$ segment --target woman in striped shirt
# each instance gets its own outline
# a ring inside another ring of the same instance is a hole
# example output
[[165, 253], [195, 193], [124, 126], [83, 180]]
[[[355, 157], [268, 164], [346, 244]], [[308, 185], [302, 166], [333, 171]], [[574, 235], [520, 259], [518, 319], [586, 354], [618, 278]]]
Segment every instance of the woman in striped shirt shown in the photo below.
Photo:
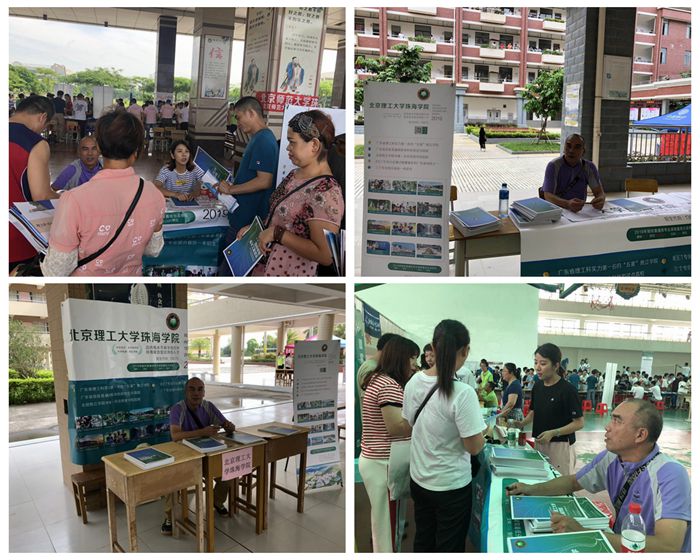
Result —
[[370, 501], [373, 552], [395, 552], [400, 541], [403, 526], [399, 503], [389, 499], [388, 480], [388, 466], [392, 441], [404, 441], [410, 438], [411, 429], [401, 415], [403, 403], [403, 388], [414, 371], [414, 360], [417, 355], [415, 343], [401, 336], [395, 336], [384, 347], [376, 369], [363, 380], [361, 387], [364, 392], [362, 399], [362, 425], [361, 454], [359, 460], [359, 469]]
[[200, 185], [204, 172], [195, 166], [192, 160], [192, 154], [189, 144], [184, 140], [174, 140], [170, 147], [170, 154], [171, 160], [169, 164], [162, 167], [154, 183], [164, 196], [175, 198], [181, 201], [191, 200], [200, 194]]

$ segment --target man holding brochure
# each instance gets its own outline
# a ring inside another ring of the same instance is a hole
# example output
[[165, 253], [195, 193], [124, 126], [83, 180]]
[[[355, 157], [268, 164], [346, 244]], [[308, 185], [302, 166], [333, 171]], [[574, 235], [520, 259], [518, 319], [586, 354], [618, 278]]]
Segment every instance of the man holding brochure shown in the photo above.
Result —
[[[185, 399], [175, 404], [172, 408], [170, 414], [170, 427], [171, 437], [174, 442], [180, 441], [185, 438], [208, 437], [215, 436], [222, 427], [227, 433], [235, 432], [235, 425], [226, 419], [214, 404], [204, 399], [205, 393], [205, 385], [201, 379], [194, 377], [185, 383]], [[224, 505], [227, 498], [230, 481], [223, 481], [217, 478], [214, 490], [214, 508], [221, 515], [227, 515], [228, 511]], [[165, 532], [165, 525], [170, 522], [167, 518], [161, 532]]]
[[[656, 442], [663, 428], [663, 417], [649, 401], [630, 399], [619, 405], [612, 413], [612, 419], [605, 429], [606, 450], [597, 455], [594, 460], [574, 475], [560, 477], [535, 485], [517, 483], [508, 487], [508, 495], [556, 496], [569, 494], [584, 489], [595, 494], [606, 489], [616, 511], [614, 534], [605, 534], [615, 551], [621, 551], [621, 531], [631, 503], [639, 503], [646, 528], [646, 552], [690, 552], [690, 523], [691, 491], [689, 477], [684, 467], [661, 452]], [[551, 512], [552, 531], [556, 533], [578, 532], [585, 529], [572, 518]]]
[[[234, 106], [234, 110], [240, 130], [249, 135], [249, 140], [243, 155], [241, 163], [232, 185], [222, 180], [218, 185], [219, 192], [232, 195], [237, 199], [239, 205], [233, 213], [229, 214], [230, 227], [227, 233], [226, 246], [236, 239], [238, 231], [243, 227], [251, 224], [255, 217], [265, 218], [269, 210], [269, 199], [274, 187], [279, 151], [277, 141], [272, 131], [266, 127], [261, 106], [255, 97], [242, 97]], [[230, 275], [229, 267], [224, 264], [220, 268], [220, 275]]]

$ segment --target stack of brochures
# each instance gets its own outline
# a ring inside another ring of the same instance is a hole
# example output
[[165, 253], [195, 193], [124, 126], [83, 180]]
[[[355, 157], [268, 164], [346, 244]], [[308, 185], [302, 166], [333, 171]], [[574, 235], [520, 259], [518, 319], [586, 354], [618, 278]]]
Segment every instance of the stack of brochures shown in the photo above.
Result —
[[289, 435], [297, 433], [299, 430], [295, 428], [291, 428], [283, 426], [272, 425], [259, 429], [260, 433], [261, 432], [269, 433], [279, 435]]
[[210, 453], [226, 449], [227, 445], [223, 441], [208, 437], [200, 437], [196, 438], [187, 438], [182, 440], [182, 443], [202, 453]]
[[545, 223], [556, 222], [561, 218], [562, 212], [562, 208], [545, 200], [537, 197], [512, 202], [510, 214], [511, 218], [517, 225], [535, 225]]
[[615, 551], [601, 531], [584, 531], [572, 533], [562, 533], [508, 538], [508, 552], [513, 553], [614, 553]]
[[455, 211], [450, 212], [450, 221], [457, 230], [465, 237], [470, 237], [498, 230], [501, 226], [501, 220], [478, 206], [467, 210]]
[[256, 436], [236, 431], [230, 436], [226, 438], [240, 444], [245, 445], [262, 442], [266, 441], [264, 439]]
[[513, 477], [527, 479], [548, 479], [550, 476], [546, 459], [537, 451], [529, 447], [519, 448], [512, 448], [500, 446], [492, 446], [488, 458], [492, 470], [497, 476], [506, 477]]
[[45, 254], [47, 252], [49, 232], [53, 219], [55, 211], [55, 207], [53, 201], [40, 201], [36, 202], [21, 202], [13, 203], [9, 210], [9, 217], [10, 223], [14, 225], [33, 247], [38, 251]]
[[324, 229], [324, 234], [328, 245], [331, 251], [333, 262], [333, 267], [337, 276], [345, 276], [345, 230], [341, 230], [337, 233]]
[[151, 447], [135, 450], [124, 453], [124, 458], [135, 465], [144, 470], [152, 469], [158, 467], [169, 464], [174, 462], [175, 458], [171, 455], [163, 452]]
[[574, 519], [584, 528], [594, 530], [604, 530], [609, 527], [610, 520], [606, 514], [595, 506], [591, 500], [585, 497], [567, 496], [519, 496], [510, 496], [511, 516], [513, 520], [522, 520], [526, 522], [526, 529], [533, 533], [542, 533], [551, 532], [551, 513], [555, 512]]

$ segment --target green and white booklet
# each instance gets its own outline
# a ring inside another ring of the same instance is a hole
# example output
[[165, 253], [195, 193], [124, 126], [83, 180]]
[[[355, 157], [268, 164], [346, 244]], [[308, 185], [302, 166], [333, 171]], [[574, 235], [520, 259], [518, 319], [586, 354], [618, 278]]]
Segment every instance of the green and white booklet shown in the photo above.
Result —
[[510, 499], [512, 519], [529, 521], [530, 528], [533, 533], [546, 532], [551, 532], [551, 513], [555, 512], [574, 519], [586, 529], [606, 529], [609, 525], [609, 519], [607, 515], [596, 507], [588, 498], [571, 496], [511, 496]]
[[512, 537], [508, 539], [508, 552], [513, 553], [611, 553], [615, 552], [607, 539], [600, 530], [568, 533], [545, 534], [521, 537]]

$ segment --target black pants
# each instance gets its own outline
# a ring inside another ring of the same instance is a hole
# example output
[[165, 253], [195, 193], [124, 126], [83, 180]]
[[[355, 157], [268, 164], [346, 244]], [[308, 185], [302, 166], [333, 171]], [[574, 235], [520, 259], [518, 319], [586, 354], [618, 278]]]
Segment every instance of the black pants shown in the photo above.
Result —
[[414, 505], [416, 529], [413, 552], [465, 552], [465, 544], [470, 521], [472, 500], [471, 483], [465, 487], [459, 489], [447, 491], [434, 491], [426, 490], [411, 479], [410, 487]]

